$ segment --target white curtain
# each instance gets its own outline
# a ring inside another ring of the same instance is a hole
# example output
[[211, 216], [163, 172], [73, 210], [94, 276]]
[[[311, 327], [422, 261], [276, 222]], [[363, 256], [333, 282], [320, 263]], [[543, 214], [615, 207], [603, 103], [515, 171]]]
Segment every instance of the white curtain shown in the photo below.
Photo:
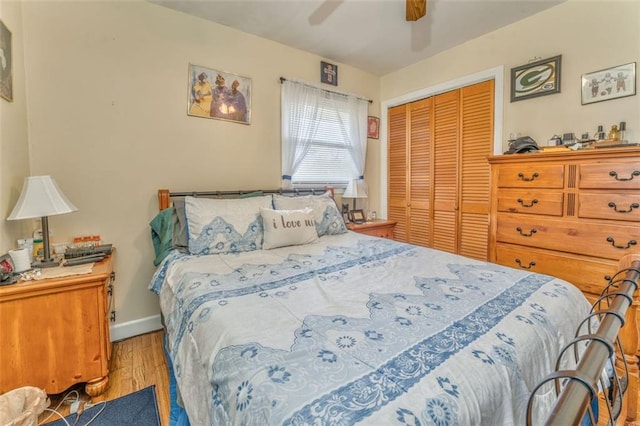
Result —
[[320, 108], [320, 98], [318, 94], [319, 89], [285, 79], [282, 83], [281, 92], [281, 103], [282, 107], [281, 122], [282, 146], [282, 188], [292, 188], [292, 177], [306, 154], [318, 128]]
[[[350, 136], [344, 139], [350, 144], [351, 148], [352, 157], [358, 173], [358, 179], [363, 181], [365, 168], [367, 145], [367, 129], [368, 107], [368, 102], [353, 96], [349, 96], [347, 106], [352, 115], [358, 120], [351, 120], [351, 128], [347, 129]], [[343, 129], [347, 126], [342, 126]]]
[[337, 121], [342, 139], [350, 152], [358, 175], [353, 178], [363, 179], [365, 165], [367, 144], [367, 126], [368, 102], [353, 95], [348, 95], [332, 92], [301, 82], [286, 80], [282, 82], [281, 96], [282, 108], [282, 188], [292, 188], [292, 178], [308, 151], [312, 141], [316, 135], [323, 120], [323, 112], [329, 110], [336, 113], [330, 115]]

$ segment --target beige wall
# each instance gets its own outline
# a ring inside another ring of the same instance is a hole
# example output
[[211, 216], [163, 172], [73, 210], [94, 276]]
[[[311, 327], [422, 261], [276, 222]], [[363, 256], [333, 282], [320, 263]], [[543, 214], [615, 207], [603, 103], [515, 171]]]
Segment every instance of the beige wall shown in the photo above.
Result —
[[[608, 130], [611, 125], [626, 121], [635, 141], [640, 141], [640, 95], [581, 106], [581, 74], [631, 62], [640, 62], [640, 1], [598, 1], [570, 0], [531, 17], [478, 38], [414, 65], [384, 76], [381, 80], [381, 102], [405, 96], [411, 93], [499, 66], [504, 66], [504, 116], [503, 137], [504, 147], [510, 133], [532, 136], [539, 144], [545, 144], [552, 135], [572, 132], [579, 136], [585, 132], [592, 134], [601, 123]], [[525, 64], [535, 57], [547, 58], [562, 54], [561, 73], [561, 93], [510, 103], [510, 69]]]
[[0, 254], [5, 253], [16, 245], [16, 239], [21, 237], [30, 229], [31, 223], [27, 221], [6, 221], [5, 218], [9, 215], [19, 196], [24, 178], [29, 175], [29, 153], [27, 139], [27, 115], [25, 95], [24, 68], [24, 60], [23, 51], [20, 47], [23, 39], [21, 3], [0, 1], [0, 19], [12, 34], [13, 102], [0, 98]]
[[[142, 1], [114, 2], [74, 2], [23, 2], [25, 60], [32, 174], [52, 174], [79, 212], [49, 219], [56, 240], [67, 239], [74, 235], [99, 234], [118, 248], [116, 293], [117, 323], [122, 324], [159, 314], [157, 298], [146, 289], [154, 269], [148, 223], [157, 211], [155, 193], [158, 188], [184, 190], [276, 188], [280, 186], [280, 76], [319, 83], [320, 57]], [[252, 78], [252, 124], [248, 125], [187, 116], [188, 63], [210, 67]], [[378, 100], [379, 78], [339, 63], [340, 90]]]

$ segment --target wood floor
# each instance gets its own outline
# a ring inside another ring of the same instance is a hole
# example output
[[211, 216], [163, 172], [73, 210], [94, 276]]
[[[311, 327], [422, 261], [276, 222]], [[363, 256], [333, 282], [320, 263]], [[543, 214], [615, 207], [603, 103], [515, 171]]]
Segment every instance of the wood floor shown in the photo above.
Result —
[[[110, 366], [109, 383], [107, 391], [102, 395], [94, 400], [94, 402], [111, 400], [125, 395], [152, 385], [156, 386], [156, 394], [161, 422], [163, 426], [169, 425], [169, 392], [168, 369], [166, 359], [164, 355], [161, 330], [113, 343], [113, 351]], [[62, 394], [56, 395], [50, 395], [51, 408], [55, 408], [71, 390], [68, 390]], [[87, 401], [91, 398], [83, 392], [84, 385], [70, 389], [79, 391], [82, 401]], [[64, 403], [57, 409], [64, 416], [68, 416], [70, 409], [69, 404]], [[50, 414], [46, 413], [40, 416], [39, 423]], [[46, 422], [55, 421], [59, 418], [53, 415]]]
[[[155, 384], [161, 422], [163, 426], [169, 426], [169, 392], [168, 369], [163, 349], [162, 332], [158, 331], [122, 340], [113, 344], [113, 352], [110, 367], [109, 386], [105, 394], [93, 401], [111, 400]], [[52, 403], [51, 408], [55, 407], [69, 391], [63, 394], [50, 396]], [[64, 416], [69, 415], [69, 405], [63, 403], [58, 410]], [[82, 399], [86, 401], [90, 399], [82, 390], [83, 386], [73, 388], [80, 392]], [[54, 421], [57, 417], [51, 417], [46, 421]], [[45, 415], [39, 418], [41, 422]]]

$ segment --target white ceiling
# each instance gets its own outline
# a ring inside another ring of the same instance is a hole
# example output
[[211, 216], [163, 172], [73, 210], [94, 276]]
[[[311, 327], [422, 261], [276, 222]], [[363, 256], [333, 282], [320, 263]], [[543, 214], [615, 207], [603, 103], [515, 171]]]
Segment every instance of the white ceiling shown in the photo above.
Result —
[[380, 76], [407, 66], [484, 34], [556, 5], [567, 0], [427, 0], [427, 16], [415, 22], [406, 22], [405, 17], [405, 0], [149, 0], [154, 3], [268, 39], [318, 55], [328, 60], [343, 63]]

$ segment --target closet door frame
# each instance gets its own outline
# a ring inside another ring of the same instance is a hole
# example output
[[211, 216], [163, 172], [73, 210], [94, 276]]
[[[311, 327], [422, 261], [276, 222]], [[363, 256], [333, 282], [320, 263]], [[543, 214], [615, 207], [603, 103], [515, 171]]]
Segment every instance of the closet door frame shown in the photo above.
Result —
[[381, 204], [380, 213], [382, 218], [387, 216], [388, 183], [387, 168], [388, 130], [387, 112], [388, 108], [422, 99], [492, 79], [494, 80], [494, 139], [493, 154], [502, 154], [504, 91], [504, 67], [500, 66], [440, 84], [428, 87], [388, 100], [381, 102], [380, 141], [380, 186], [381, 192], [380, 196]]

